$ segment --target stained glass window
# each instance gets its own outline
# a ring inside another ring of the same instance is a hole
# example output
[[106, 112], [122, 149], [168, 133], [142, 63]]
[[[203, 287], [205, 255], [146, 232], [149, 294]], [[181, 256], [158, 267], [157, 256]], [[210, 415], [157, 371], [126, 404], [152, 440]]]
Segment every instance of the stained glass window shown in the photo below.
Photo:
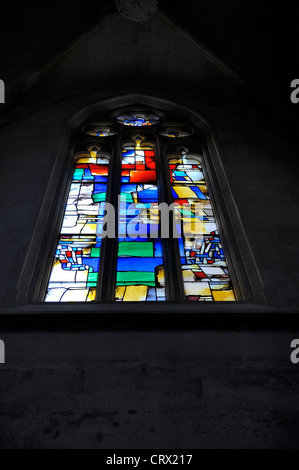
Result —
[[180, 253], [185, 295], [187, 301], [235, 301], [235, 297], [222, 244], [215, 219], [200, 158], [188, 154], [182, 149], [180, 155], [169, 160], [169, 166], [173, 200], [178, 208], [182, 223], [179, 228], [181, 235], [178, 240]]
[[190, 132], [189, 129], [185, 129], [184, 127], [177, 124], [173, 125], [169, 123], [165, 123], [161, 128], [160, 135], [170, 138], [182, 138], [190, 136]]
[[140, 112], [126, 112], [115, 114], [115, 118], [117, 122], [126, 126], [143, 127], [152, 126], [156, 124], [160, 121], [160, 117], [158, 114], [139, 111]]
[[107, 122], [102, 122], [104, 121], [97, 123], [89, 124], [85, 130], [85, 134], [96, 137], [109, 137], [113, 136], [117, 134], [117, 132], [113, 123]]
[[63, 302], [72, 301], [77, 302], [94, 301], [96, 297], [96, 291], [98, 279], [103, 227], [103, 220], [105, 212], [105, 206], [109, 165], [109, 160], [96, 151], [91, 151], [89, 156], [81, 156], [76, 161], [62, 226], [53, 264], [45, 300], [47, 302]]
[[152, 125], [152, 121], [144, 119], [143, 117], [135, 117], [137, 118], [133, 118], [125, 119], [124, 122], [125, 125], [138, 127], [143, 126], [148, 126]]
[[[192, 135], [194, 128], [190, 125], [177, 122], [163, 122], [163, 114], [158, 111], [128, 111], [112, 113], [113, 121], [100, 121], [88, 123], [82, 128], [87, 136], [88, 152], [76, 154], [75, 164], [62, 223], [53, 256], [46, 294], [42, 292], [42, 298], [47, 302], [159, 302], [172, 301], [207, 302], [236, 301], [236, 295], [232, 285], [232, 279], [215, 215], [215, 207], [211, 200], [205, 175], [205, 162], [200, 155], [190, 152], [187, 148], [194, 148]], [[106, 153], [101, 148], [109, 148], [112, 152]], [[175, 219], [170, 215], [175, 206]], [[173, 220], [177, 232], [170, 224]]]
[[137, 141], [136, 145], [125, 146], [122, 155], [121, 186], [119, 224], [119, 244], [118, 248], [116, 301], [166, 301], [164, 265], [161, 240], [158, 236], [159, 230], [159, 216], [157, 211], [158, 199], [158, 194], [155, 151], [152, 147], [140, 145], [141, 141]]

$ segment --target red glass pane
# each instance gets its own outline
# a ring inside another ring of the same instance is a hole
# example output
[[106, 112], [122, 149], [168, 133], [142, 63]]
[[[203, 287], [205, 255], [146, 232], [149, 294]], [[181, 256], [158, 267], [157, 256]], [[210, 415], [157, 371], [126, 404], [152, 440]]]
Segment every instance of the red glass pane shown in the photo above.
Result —
[[108, 174], [108, 166], [104, 165], [103, 165], [89, 164], [90, 170], [93, 176], [98, 175], [102, 175], [107, 176]]
[[149, 157], [146, 157], [145, 162], [146, 160], [146, 167], [149, 169], [156, 169], [156, 164], [153, 158]]
[[133, 183], [155, 183], [156, 181], [156, 172], [151, 170], [147, 171], [131, 171], [130, 174], [130, 182]]

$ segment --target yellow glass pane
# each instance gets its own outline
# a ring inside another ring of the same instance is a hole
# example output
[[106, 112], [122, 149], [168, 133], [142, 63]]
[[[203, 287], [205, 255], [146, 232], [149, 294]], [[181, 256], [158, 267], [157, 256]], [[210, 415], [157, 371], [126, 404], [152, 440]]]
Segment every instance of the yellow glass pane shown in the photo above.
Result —
[[160, 211], [154, 208], [151, 208], [150, 212], [149, 216], [150, 214], [150, 220], [153, 221], [157, 222], [159, 221]]
[[205, 185], [199, 185], [199, 189], [201, 190], [203, 194], [207, 196], [208, 194], [207, 186]]
[[125, 292], [126, 287], [124, 286], [120, 286], [116, 288], [116, 300], [122, 300]]
[[86, 233], [84, 234], [89, 234], [96, 233], [97, 227], [97, 225], [95, 224], [85, 224], [84, 227], [81, 232], [82, 234]]
[[208, 283], [206, 282], [186, 282], [184, 283], [185, 293], [186, 295], [195, 296], [211, 296], [211, 291]]
[[189, 198], [193, 198], [197, 197], [193, 190], [188, 187], [182, 186], [175, 186], [174, 184], [173, 188], [180, 199]]
[[89, 295], [88, 293], [87, 301], [95, 301], [96, 297], [96, 288], [90, 288]]
[[192, 282], [193, 282], [197, 279], [194, 278], [196, 278], [192, 270], [190, 269], [183, 269], [183, 277], [184, 281], [189, 282], [187, 281]]
[[235, 297], [233, 290], [220, 291], [216, 290], [214, 291], [212, 291], [213, 297], [215, 301], [234, 301], [236, 300]]
[[165, 273], [163, 267], [158, 267], [158, 268], [157, 276], [158, 282], [160, 285], [161, 286], [165, 286]]
[[202, 221], [196, 220], [193, 219], [191, 223], [189, 223], [185, 221], [183, 223], [183, 232], [185, 237], [202, 234], [207, 234], [211, 233], [207, 231], [205, 225]]
[[126, 290], [123, 301], [145, 301], [147, 296], [148, 288], [148, 286], [144, 286], [140, 285], [142, 286], [127, 286]]
[[96, 158], [84, 157], [85, 158], [79, 158], [77, 161], [76, 159], [76, 164], [79, 163], [77, 164], [86, 163], [92, 163], [96, 164], [97, 163], [97, 159]]

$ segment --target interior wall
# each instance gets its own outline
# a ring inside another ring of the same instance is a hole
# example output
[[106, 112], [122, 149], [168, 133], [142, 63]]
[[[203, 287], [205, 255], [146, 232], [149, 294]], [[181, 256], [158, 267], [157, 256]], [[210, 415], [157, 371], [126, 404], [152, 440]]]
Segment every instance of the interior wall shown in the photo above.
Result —
[[[59, 321], [52, 332], [45, 327], [35, 328], [30, 320], [24, 331], [2, 324], [0, 332], [6, 346], [6, 364], [1, 366], [0, 448], [266, 448], [298, 448], [298, 367], [290, 362], [290, 344], [299, 331], [271, 332], [271, 314], [269, 318], [269, 331], [259, 331], [258, 322], [251, 331], [237, 329], [230, 323], [223, 329], [205, 330], [197, 326], [187, 331], [165, 331], [154, 328], [150, 331], [132, 327], [122, 331], [117, 327], [107, 330], [98, 327], [73, 331], [71, 314], [66, 327], [60, 328]], [[207, 101], [177, 99], [178, 104], [189, 108], [205, 118], [213, 132], [238, 215], [244, 227], [248, 243], [257, 263], [270, 308], [288, 311], [298, 309], [298, 264], [293, 262], [299, 228], [298, 215], [298, 187], [296, 175], [291, 166], [297, 155], [295, 146], [282, 134], [277, 133], [257, 114], [248, 116], [242, 108], [237, 112]], [[29, 106], [0, 130], [0, 216], [2, 221], [0, 235], [2, 249], [0, 279], [1, 313], [13, 312], [20, 278], [43, 204], [47, 196], [51, 174], [59, 168], [57, 157], [64, 154], [66, 130], [72, 117], [99, 100], [99, 95], [77, 98], [32, 112]]]
[[290, 362], [290, 343], [296, 333], [232, 331], [125, 331], [113, 331], [73, 332], [70, 320], [69, 332], [60, 332], [58, 324], [55, 331], [22, 332], [0, 332], [6, 346], [6, 365], [1, 365], [1, 381], [0, 448], [85, 449], [259, 449], [298, 448], [298, 367]]
[[[241, 224], [243, 232], [239, 232], [237, 242], [245, 259], [251, 257], [257, 269], [253, 276], [251, 272], [247, 273], [253, 285], [259, 280], [260, 297], [264, 296], [266, 304], [275, 307], [285, 309], [298, 307], [299, 293], [297, 289], [299, 270], [297, 263], [292, 262], [297, 248], [297, 236], [299, 232], [298, 211], [298, 189], [296, 171], [297, 148], [287, 137], [270, 128], [270, 123], [256, 115], [255, 119], [244, 115], [242, 108], [238, 114], [235, 110], [226, 109], [205, 101], [176, 99], [176, 105], [198, 121], [199, 126], [211, 128], [216, 152], [219, 156], [215, 170], [216, 179], [222, 173], [222, 194], [233, 225]], [[20, 117], [0, 128], [1, 171], [0, 188], [3, 203], [0, 209], [0, 217], [7, 222], [2, 226], [1, 239], [4, 247], [2, 260], [3, 268], [0, 274], [0, 305], [5, 308], [15, 305], [24, 268], [30, 264], [37, 252], [35, 248], [45, 236], [42, 231], [52, 205], [55, 201], [55, 191], [67, 154], [71, 129], [82, 122], [93, 111], [97, 109], [101, 100], [99, 95], [85, 96], [33, 111], [27, 106]], [[149, 93], [138, 95], [148, 103], [174, 103], [165, 94], [153, 100]], [[130, 98], [120, 94], [118, 101], [110, 102], [110, 106], [128, 102]], [[26, 271], [23, 278], [32, 275]]]

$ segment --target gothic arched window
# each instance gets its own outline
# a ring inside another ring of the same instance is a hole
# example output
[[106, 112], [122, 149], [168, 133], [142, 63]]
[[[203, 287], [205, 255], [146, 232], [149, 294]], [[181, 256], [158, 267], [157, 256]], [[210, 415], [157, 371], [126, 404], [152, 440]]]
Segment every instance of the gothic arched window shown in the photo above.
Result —
[[90, 147], [88, 153], [83, 152], [76, 155], [74, 169], [63, 221], [58, 242], [45, 300], [46, 302], [77, 301], [96, 301], [96, 290], [98, 281], [104, 212], [104, 205], [106, 200], [110, 161], [108, 156], [99, 150], [99, 147]]
[[192, 136], [193, 129], [188, 125], [165, 123], [162, 113], [140, 110], [126, 110], [112, 114], [114, 122], [99, 122], [85, 125], [84, 132], [89, 136], [84, 148], [75, 153], [74, 166], [65, 209], [44, 298], [44, 302], [75, 302], [108, 301], [112, 302], [173, 301], [232, 301], [236, 299], [222, 242], [220, 222], [215, 217], [216, 202], [211, 197], [204, 159], [198, 143]]

